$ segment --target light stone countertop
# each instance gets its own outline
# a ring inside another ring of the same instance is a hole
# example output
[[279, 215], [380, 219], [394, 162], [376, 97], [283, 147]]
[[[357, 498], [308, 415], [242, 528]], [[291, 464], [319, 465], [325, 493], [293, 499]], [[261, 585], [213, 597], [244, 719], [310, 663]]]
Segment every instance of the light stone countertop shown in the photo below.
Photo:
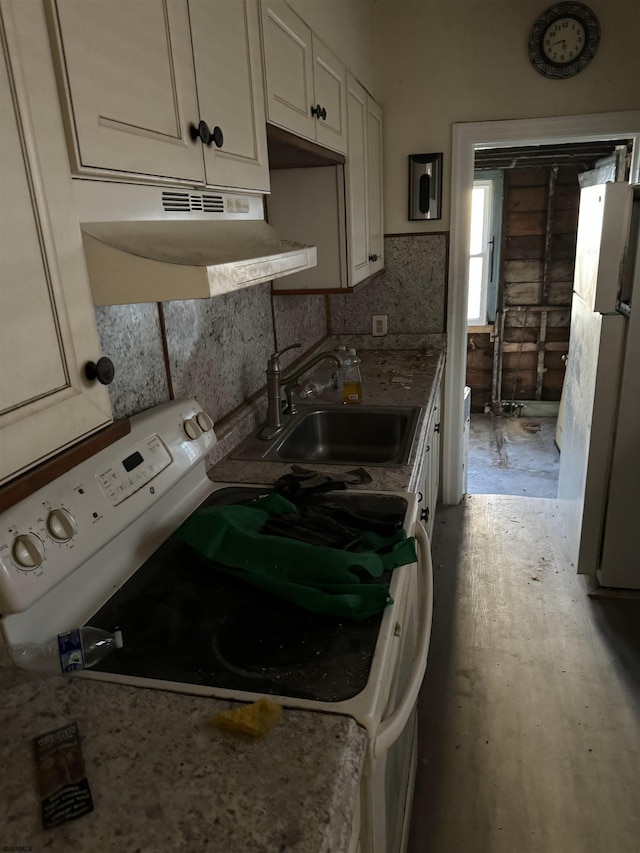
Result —
[[[366, 741], [365, 732], [349, 717], [285, 709], [279, 722], [262, 742], [246, 742], [206, 724], [208, 717], [234, 704], [218, 700], [68, 677], [43, 676], [11, 670], [0, 661], [0, 845], [40, 851], [99, 851], [103, 853], [174, 851], [211, 851], [217, 853], [334, 853], [347, 850]], [[409, 463], [405, 468], [368, 468], [373, 480], [368, 489], [407, 491], [414, 487], [427, 419], [443, 372], [444, 356], [441, 352], [361, 350], [365, 403], [383, 405], [420, 405], [424, 407]], [[42, 831], [32, 738], [75, 721], [79, 723], [86, 770], [96, 811], [52, 830]], [[291, 469], [289, 463], [249, 462], [225, 458], [208, 472], [212, 479], [225, 482], [271, 483]], [[329, 473], [348, 470], [354, 466], [311, 466]]]
[[[63, 676], [43, 676], [6, 669], [0, 671], [0, 848], [39, 851], [119, 853], [171, 851], [226, 853], [333, 853], [347, 849], [366, 740], [365, 732], [349, 717], [285, 709], [280, 720], [263, 741], [247, 741], [221, 731], [206, 722], [215, 712], [234, 706], [231, 702]], [[42, 830], [34, 757], [33, 738], [74, 721], [79, 723], [85, 767], [94, 803], [94, 812], [50, 830]]]

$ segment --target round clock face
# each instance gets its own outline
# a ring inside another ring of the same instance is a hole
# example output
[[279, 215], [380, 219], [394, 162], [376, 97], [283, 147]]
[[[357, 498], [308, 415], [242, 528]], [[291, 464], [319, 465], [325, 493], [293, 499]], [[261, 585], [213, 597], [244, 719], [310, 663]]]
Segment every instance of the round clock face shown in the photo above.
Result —
[[544, 34], [542, 46], [545, 57], [551, 62], [558, 64], [565, 64], [573, 62], [583, 51], [586, 40], [586, 31], [582, 23], [576, 19], [567, 17], [559, 19], [548, 27]]
[[551, 7], [539, 17], [532, 29], [529, 40], [529, 55], [534, 68], [540, 73], [550, 78], [561, 79], [573, 76], [583, 70], [596, 54], [600, 40], [600, 30], [599, 23], [594, 13], [582, 3], [564, 2]]

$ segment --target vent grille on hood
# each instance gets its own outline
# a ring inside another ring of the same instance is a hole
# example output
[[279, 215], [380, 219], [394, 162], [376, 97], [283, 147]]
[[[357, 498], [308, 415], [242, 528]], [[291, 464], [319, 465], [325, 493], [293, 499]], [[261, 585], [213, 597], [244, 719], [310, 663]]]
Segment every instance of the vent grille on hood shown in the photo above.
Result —
[[224, 201], [221, 195], [168, 191], [162, 192], [162, 201], [163, 209], [167, 212], [224, 213]]

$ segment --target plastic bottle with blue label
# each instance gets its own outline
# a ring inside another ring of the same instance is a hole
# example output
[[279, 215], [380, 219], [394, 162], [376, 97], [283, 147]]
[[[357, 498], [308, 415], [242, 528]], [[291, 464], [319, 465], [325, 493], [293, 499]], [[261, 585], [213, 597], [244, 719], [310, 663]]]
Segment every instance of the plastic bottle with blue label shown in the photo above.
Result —
[[90, 668], [96, 665], [115, 649], [123, 646], [122, 633], [118, 629], [112, 633], [100, 628], [85, 626], [61, 634], [41, 643], [24, 643], [14, 644], [9, 647], [9, 655], [16, 666], [28, 670], [61, 674]]

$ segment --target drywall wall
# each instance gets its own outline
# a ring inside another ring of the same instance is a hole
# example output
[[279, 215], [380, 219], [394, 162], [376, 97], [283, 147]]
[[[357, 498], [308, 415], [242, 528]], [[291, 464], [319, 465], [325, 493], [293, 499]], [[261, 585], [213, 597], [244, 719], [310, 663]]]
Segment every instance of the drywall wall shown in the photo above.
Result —
[[[640, 2], [636, 0], [588, 0], [601, 23], [602, 39], [598, 55], [581, 74], [566, 80], [548, 80], [531, 67], [528, 55], [528, 36], [534, 21], [546, 7], [542, 0], [379, 0], [374, 3], [374, 36], [377, 67], [376, 92], [384, 110], [385, 182], [385, 233], [449, 229], [452, 127], [453, 123], [596, 113], [640, 108]], [[409, 222], [407, 218], [407, 157], [410, 153], [444, 152], [443, 217], [431, 222]]]

